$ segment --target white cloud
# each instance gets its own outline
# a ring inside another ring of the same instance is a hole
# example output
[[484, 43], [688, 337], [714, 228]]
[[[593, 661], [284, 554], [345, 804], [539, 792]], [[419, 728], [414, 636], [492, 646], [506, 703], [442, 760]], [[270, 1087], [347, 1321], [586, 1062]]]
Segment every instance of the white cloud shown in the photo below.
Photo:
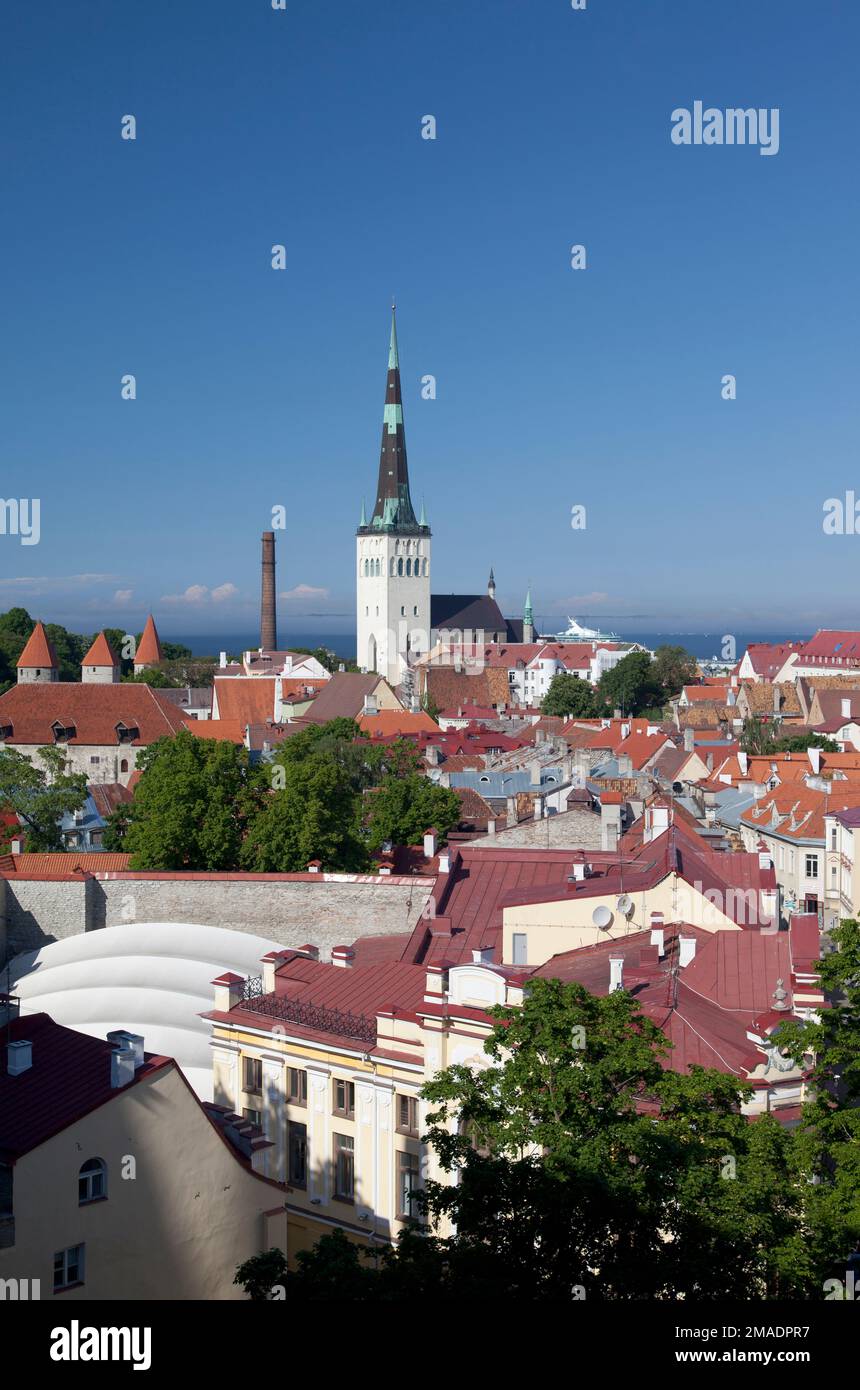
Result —
[[239, 593], [237, 586], [230, 582], [227, 582], [211, 591], [211, 597], [214, 602], [218, 603], [231, 598]]
[[311, 599], [318, 600], [328, 599], [330, 591], [326, 588], [310, 586], [306, 584], [300, 584], [289, 591], [283, 592], [278, 595], [279, 599], [287, 601], [298, 601]]
[[162, 596], [161, 602], [165, 604], [176, 605], [188, 604], [195, 605], [202, 603], [209, 591], [206, 585], [190, 585], [182, 594], [168, 595]]
[[133, 589], [119, 589], [114, 592], [113, 602], [118, 605], [125, 605], [129, 603], [132, 597]]

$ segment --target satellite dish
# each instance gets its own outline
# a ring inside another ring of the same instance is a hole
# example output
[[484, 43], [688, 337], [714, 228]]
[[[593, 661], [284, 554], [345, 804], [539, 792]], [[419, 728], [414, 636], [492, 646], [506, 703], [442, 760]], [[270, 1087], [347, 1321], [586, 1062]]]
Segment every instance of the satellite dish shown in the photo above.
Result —
[[634, 905], [632, 898], [626, 894], [619, 895], [616, 905], [617, 911], [626, 917], [632, 912]]
[[592, 914], [592, 920], [595, 926], [602, 930], [607, 929], [611, 924], [613, 919], [613, 915], [610, 909], [604, 905], [599, 905], [594, 910]]

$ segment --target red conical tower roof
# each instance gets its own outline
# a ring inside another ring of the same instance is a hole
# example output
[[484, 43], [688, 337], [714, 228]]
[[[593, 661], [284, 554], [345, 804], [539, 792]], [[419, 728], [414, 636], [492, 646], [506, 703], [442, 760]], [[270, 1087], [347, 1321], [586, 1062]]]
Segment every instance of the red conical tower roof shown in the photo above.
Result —
[[94, 639], [90, 648], [83, 658], [81, 664], [85, 666], [106, 667], [113, 667], [119, 664], [118, 659], [103, 631]]
[[154, 664], [162, 661], [162, 652], [160, 642], [152, 615], [150, 614], [147, 619], [134, 659], [136, 665], [149, 664]]
[[58, 663], [55, 651], [47, 636], [44, 625], [38, 620], [16, 664], [18, 668], [58, 668]]

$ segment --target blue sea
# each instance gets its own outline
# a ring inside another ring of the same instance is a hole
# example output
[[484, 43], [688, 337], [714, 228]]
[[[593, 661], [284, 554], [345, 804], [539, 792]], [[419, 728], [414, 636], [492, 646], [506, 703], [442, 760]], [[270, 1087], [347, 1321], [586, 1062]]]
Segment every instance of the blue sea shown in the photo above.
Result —
[[[606, 630], [616, 631], [622, 640], [636, 641], [653, 650], [660, 645], [680, 645], [701, 661], [721, 656], [725, 634], [720, 632], [650, 632], [625, 630], [622, 624], [604, 623]], [[164, 640], [185, 644], [196, 656], [217, 655], [222, 649], [234, 655], [243, 650], [254, 649], [259, 645], [259, 633], [228, 633], [214, 637], [210, 635], [178, 634], [163, 632]], [[344, 659], [355, 659], [355, 632], [308, 631], [280, 629], [279, 641], [282, 648], [325, 646]], [[750, 642], [781, 642], [809, 637], [809, 633], [733, 632], [738, 659], [742, 654]], [[582, 618], [582, 624], [597, 627], [599, 622]], [[564, 620], [554, 619], [560, 631], [565, 625]], [[543, 630], [552, 630], [547, 622]]]

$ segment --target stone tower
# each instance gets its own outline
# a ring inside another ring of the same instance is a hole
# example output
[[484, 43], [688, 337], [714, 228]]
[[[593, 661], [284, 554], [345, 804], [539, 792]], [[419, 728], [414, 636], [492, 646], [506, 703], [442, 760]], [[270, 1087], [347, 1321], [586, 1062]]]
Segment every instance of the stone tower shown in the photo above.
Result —
[[82, 661], [81, 677], [82, 683], [117, 683], [120, 679], [120, 662], [103, 631], [95, 639]]
[[47, 636], [41, 620], [37, 622], [17, 662], [17, 683], [47, 683], [59, 681], [59, 667], [55, 651]]
[[153, 618], [151, 614], [147, 618], [134, 658], [134, 673], [138, 674], [147, 669], [159, 666], [162, 660], [162, 651], [160, 642]]
[[378, 483], [374, 510], [368, 523], [363, 506], [357, 534], [357, 660], [359, 667], [380, 673], [394, 685], [399, 684], [410, 658], [429, 651], [431, 626], [430, 605], [431, 532], [422, 509], [420, 519], [416, 519], [410, 493], [404, 429], [395, 311], [393, 306]]
[[523, 641], [526, 643], [533, 643], [535, 639], [534, 624], [530, 591], [528, 589], [525, 602], [523, 620]]

